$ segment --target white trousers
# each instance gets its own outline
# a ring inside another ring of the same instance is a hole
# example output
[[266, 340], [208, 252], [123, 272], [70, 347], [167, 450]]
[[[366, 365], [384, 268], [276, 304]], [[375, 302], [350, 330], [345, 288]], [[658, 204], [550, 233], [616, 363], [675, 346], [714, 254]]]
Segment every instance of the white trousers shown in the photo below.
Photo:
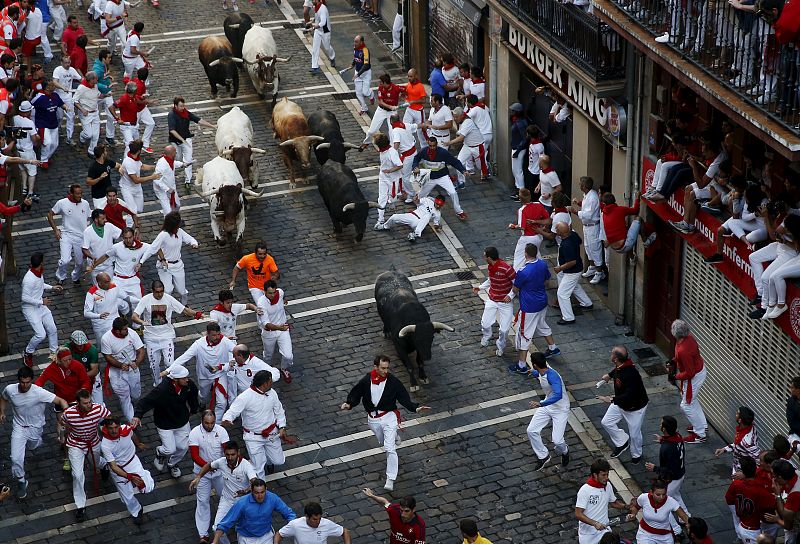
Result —
[[600, 227], [599, 223], [596, 225], [584, 226], [584, 246], [587, 257], [595, 267], [601, 267], [603, 264], [603, 249], [602, 242], [600, 238]]
[[274, 537], [274, 531], [270, 531], [264, 535], [260, 536], [248, 536], [238, 535], [238, 544], [272, 544]]
[[112, 54], [116, 54], [117, 43], [120, 47], [120, 52], [123, 48], [127, 38], [127, 32], [124, 24], [110, 30], [107, 35], [108, 42], [107, 47]]
[[372, 138], [380, 129], [381, 125], [385, 122], [387, 126], [387, 130], [391, 130], [389, 119], [393, 112], [386, 110], [378, 105], [373, 114], [369, 128], [362, 143], [367, 144], [371, 143]]
[[70, 261], [74, 261], [74, 267], [71, 274], [71, 279], [74, 281], [80, 278], [80, 274], [83, 266], [84, 258], [81, 246], [83, 242], [82, 236], [74, 235], [61, 229], [61, 237], [59, 241], [60, 255], [58, 265], [56, 272], [56, 278], [62, 281], [66, 279], [67, 275], [67, 268]]
[[271, 365], [271, 363], [276, 346], [281, 357], [281, 369], [288, 369], [293, 363], [293, 356], [290, 331], [262, 331], [261, 335], [263, 346], [264, 361]]
[[94, 379], [92, 386], [92, 401], [94, 404], [98, 404], [105, 407], [104, 396], [102, 384], [102, 374], [98, 374]]
[[[679, 504], [686, 514], [687, 516], [692, 517], [685, 503], [681, 494], [681, 489], [685, 476], [677, 480], [670, 481], [667, 486], [667, 495], [675, 499]], [[675, 533], [680, 534], [683, 530], [675, 519], [674, 515], [671, 515], [670, 519], [670, 523]]]
[[[756, 283], [757, 292], [762, 298], [762, 308], [766, 309], [769, 303], [770, 288], [769, 287], [773, 274], [781, 268], [782, 266], [798, 256], [798, 252], [786, 244], [775, 242], [751, 254], [750, 259], [754, 277], [761, 275]], [[772, 259], [772, 261], [766, 269], [763, 269], [762, 263]]]
[[331, 32], [324, 33], [321, 29], [314, 30], [312, 48], [311, 69], [319, 68], [319, 63], [320, 51], [322, 48], [330, 61], [335, 60], [335, 52], [331, 44]]
[[135, 276], [130, 278], [122, 278], [114, 274], [113, 278], [114, 282], [120, 290], [125, 296], [132, 309], [136, 306], [143, 295], [143, 291], [140, 278]]
[[75, 111], [71, 94], [60, 92], [58, 93], [62, 100], [68, 107], [68, 109], [59, 108], [57, 112], [59, 123], [66, 117], [65, 133], [68, 140], [73, 139], [74, 129]]
[[[485, 143], [477, 146], [471, 146], [463, 145], [457, 156], [458, 160], [463, 164], [468, 173], [472, 173], [479, 169], [482, 177], [488, 176], [488, 164], [486, 158], [486, 148]], [[465, 175], [459, 171], [458, 176], [459, 182], [465, 182]]]
[[171, 468], [178, 464], [186, 454], [189, 448], [188, 439], [191, 428], [188, 422], [183, 426], [176, 429], [163, 429], [157, 428], [158, 434], [162, 444], [156, 448], [156, 454], [167, 458], [167, 465]]
[[527, 428], [527, 434], [533, 450], [539, 460], [544, 459], [548, 456], [548, 450], [544, 445], [541, 436], [541, 432], [552, 420], [552, 434], [551, 438], [556, 452], [562, 455], [568, 453], [568, 447], [564, 437], [569, 413], [569, 409], [562, 409], [551, 406], [539, 407], [534, 414]]
[[[212, 528], [215, 532], [217, 526], [222, 520], [235, 503], [237, 499], [229, 499], [219, 494], [220, 497]], [[229, 544], [229, 540], [227, 535], [223, 534], [220, 539], [220, 544]]]
[[142, 140], [145, 149], [150, 147], [152, 135], [155, 127], [155, 122], [149, 107], [146, 107], [138, 113], [136, 122], [144, 124], [144, 130]]
[[150, 493], [155, 487], [155, 483], [149, 471], [145, 470], [138, 456], [134, 456], [133, 459], [121, 468], [130, 474], [135, 474], [142, 478], [145, 487], [141, 490], [128, 480], [114, 473], [112, 475], [116, 487], [121, 500], [130, 514], [137, 518], [142, 511], [142, 506], [134, 496], [138, 493]]
[[547, 306], [539, 311], [533, 313], [525, 312], [520, 310], [519, 315], [519, 320], [518, 331], [515, 338], [515, 348], [519, 351], [528, 351], [535, 335], [546, 337], [551, 336], [552, 332], [546, 321]]
[[525, 255], [525, 248], [527, 244], [533, 244], [539, 249], [543, 240], [542, 236], [537, 234], [533, 236], [520, 236], [515, 247], [513, 263], [513, 268], [518, 271], [524, 266], [526, 258]]
[[120, 183], [120, 191], [122, 194], [123, 200], [127, 206], [131, 206], [134, 213], [141, 214], [144, 210], [144, 196], [142, 186], [141, 184], [130, 185]]
[[499, 335], [496, 344], [497, 349], [501, 351], [505, 349], [507, 341], [508, 333], [511, 327], [513, 319], [513, 302], [498, 302], [487, 299], [484, 304], [484, 309], [481, 320], [482, 342], [487, 342], [491, 339], [492, 333], [492, 326], [496, 321], [499, 326]]
[[44, 133], [40, 153], [41, 162], [47, 162], [55, 153], [59, 144], [59, 132], [58, 127], [54, 128], [43, 128]]
[[11, 450], [10, 455], [12, 466], [11, 468], [13, 476], [19, 480], [25, 480], [25, 475], [24, 465], [26, 449], [35, 450], [42, 444], [42, 428], [29, 426], [24, 427], [14, 424], [11, 437]]
[[[176, 146], [176, 159], [184, 163], [185, 164], [193, 161], [193, 138], [186, 138], [185, 143], [177, 144], [172, 144]], [[185, 182], [187, 184], [192, 184], [192, 165], [184, 166]]]
[[196, 499], [195, 520], [197, 532], [200, 537], [208, 535], [209, 529], [211, 522], [211, 491], [214, 490], [222, 505], [222, 495], [224, 486], [224, 482], [221, 473], [214, 471], [203, 476], [198, 483], [196, 490]]
[[[657, 162], [651, 187], [656, 191], [661, 189], [666, 179], [667, 174], [671, 168], [681, 163], [681, 161], [671, 161], [663, 162], [660, 158]], [[676, 11], [681, 8], [675, 8]]]
[[48, 24], [42, 23], [40, 33], [41, 43], [40, 43], [45, 61], [48, 62], [53, 59], [53, 54], [51, 46], [48, 39], [47, 32]]
[[422, 233], [427, 225], [427, 223], [412, 213], [395, 213], [386, 220], [385, 225], [387, 228], [391, 228], [397, 225], [404, 225], [410, 227], [414, 233], [416, 237], [420, 237]]
[[591, 526], [583, 524], [579, 530], [578, 539], [579, 544], [599, 544], [604, 534], [612, 531], [608, 527], [602, 531], [598, 530]]
[[245, 433], [244, 439], [249, 456], [250, 461], [256, 472], [258, 478], [264, 479], [265, 475], [265, 464], [280, 465], [285, 464], [285, 456], [282, 449], [281, 440], [277, 432], [273, 432], [267, 439], [259, 436], [255, 436], [250, 433]]
[[36, 307], [30, 305], [24, 304], [22, 310], [24, 316], [33, 329], [34, 334], [25, 348], [26, 353], [34, 353], [41, 342], [47, 337], [49, 350], [51, 354], [55, 354], [58, 348], [57, 329], [51, 311], [47, 306], [43, 305]]
[[380, 446], [382, 446], [387, 455], [386, 474], [388, 479], [396, 480], [398, 475], [399, 461], [396, 450], [398, 434], [398, 423], [396, 415], [393, 411], [388, 413], [378, 418], [368, 417], [367, 421], [370, 428], [375, 435]]
[[707, 370], [705, 367], [691, 379], [692, 393], [691, 403], [687, 403], [686, 396], [688, 389], [688, 383], [684, 380], [680, 407], [689, 422], [693, 427], [693, 432], [702, 437], [706, 435], [707, 425], [707, 421], [699, 399], [699, 393], [707, 376]]
[[[610, 436], [611, 440], [615, 447], [621, 446], [630, 439], [630, 451], [633, 458], [641, 457], [642, 453], [642, 438], [641, 429], [647, 406], [635, 411], [627, 411], [612, 403], [609, 407], [601, 422], [603, 426]], [[624, 431], [617, 425], [622, 418], [627, 422], [629, 434]]]
[[[98, 103], [105, 112], [106, 118], [106, 128], [105, 137], [108, 139], [114, 139], [116, 128], [116, 120], [111, 114], [111, 109], [114, 104], [113, 96], [109, 96], [100, 99]], [[111, 49], [112, 53], [113, 49]]]
[[130, 142], [139, 139], [140, 135], [139, 136], [138, 122], [136, 125], [126, 124], [119, 124], [120, 131], [122, 135], [124, 144], [124, 153], [128, 152]]
[[[112, 329], [113, 321], [118, 315], [111, 314], [105, 319], [96, 318], [91, 320], [93, 330], [95, 337], [95, 344], [99, 345], [104, 334]], [[127, 311], [122, 313], [128, 314]], [[127, 309], [127, 302], [126, 307]]]
[[111, 388], [119, 399], [124, 418], [130, 422], [134, 415], [133, 402], [137, 401], [141, 395], [141, 385], [139, 368], [126, 371], [113, 367], [109, 369], [109, 380]]
[[161, 362], [164, 361], [164, 368], [168, 368], [174, 360], [174, 346], [173, 341], [159, 341], [148, 339], [145, 343], [146, 351], [153, 377], [153, 382], [154, 386], [159, 385], [162, 379], [160, 375], [161, 370]]
[[[67, 448], [68, 458], [71, 464], [72, 482], [73, 497], [77, 508], [84, 508], [86, 505], [86, 496], [84, 486], [85, 482], [84, 463], [87, 456], [90, 458], [90, 466], [93, 460], [98, 471], [106, 466], [106, 462], [102, 455], [99, 441], [91, 450], [91, 454], [88, 448], [85, 450], [79, 447], [70, 446]], [[89, 468], [94, 471], [94, 467]]]
[[263, 289], [259, 288], [250, 288], [248, 289], [255, 304], [257, 304], [260, 299], [260, 298], [264, 296], [264, 292]]
[[403, 16], [397, 13], [393, 22], [392, 31], [392, 49], [397, 49], [402, 46], [401, 37], [403, 26]]
[[[181, 203], [180, 200], [180, 196], [177, 190], [173, 193], [168, 193], [155, 187], [154, 188], [154, 193], [161, 207], [161, 211], [164, 216], [173, 211], [179, 211]], [[174, 205], [172, 204], [174, 199]]]
[[447, 192], [452, 202], [455, 213], [458, 214], [463, 213], [463, 209], [460, 205], [459, 198], [452, 181], [449, 175], [445, 175], [440, 177], [427, 179], [419, 191], [420, 198], [428, 196], [435, 186], [439, 186]]
[[401, 178], [402, 190], [407, 193], [408, 197], [413, 198], [417, 191], [412, 180], [414, 154], [412, 153], [405, 157], [400, 156], [402, 161]]
[[516, 188], [520, 189], [524, 188], [524, 167], [525, 153], [522, 151], [520, 151], [515, 158], [512, 150], [511, 166], [512, 164], [512, 174], [514, 178]]
[[370, 85], [371, 81], [371, 69], [364, 72], [360, 75], [354, 77], [354, 84], [356, 96], [361, 106], [361, 111], [368, 111], [367, 101], [374, 99]]
[[214, 380], [198, 380], [199, 397], [203, 403], [209, 404], [209, 409], [213, 409], [218, 421], [222, 421], [222, 418], [229, 404], [228, 398], [227, 379], [227, 375], [223, 374]]
[[800, 256], [797, 256], [784, 263], [771, 274], [768, 284], [769, 298], [768, 305], [785, 305], [786, 301], [786, 295], [787, 289], [786, 280], [800, 277]]
[[56, 42], [60, 44], [62, 35], [67, 23], [67, 16], [63, 5], [56, 5], [51, 2], [48, 2], [48, 6], [51, 18], [51, 22], [48, 26], [52, 26], [53, 32], [53, 37]]
[[638, 544], [674, 544], [674, 538], [672, 533], [664, 535], [652, 534], [639, 527], [639, 528], [636, 534], [636, 538], [635, 542]]
[[385, 214], [385, 208], [390, 204], [394, 203], [401, 191], [401, 178], [387, 179], [379, 175], [378, 186], [378, 199], [377, 201], [379, 206], [378, 211], [378, 222], [384, 222]]
[[183, 261], [180, 258], [177, 263], [169, 263], [165, 269], [159, 261], [156, 267], [159, 278], [164, 284], [166, 293], [171, 294], [177, 290], [181, 302], [186, 305], [188, 298], [188, 291], [186, 287], [185, 276], [185, 269]]
[[128, 58], [123, 55], [122, 57], [122, 61], [124, 69], [124, 75], [130, 78], [137, 70], [146, 66], [145, 62], [142, 57], [138, 55], [132, 58]]
[[762, 532], [760, 528], [754, 530], [745, 528], [740, 523], [735, 526], [737, 536], [742, 542], [742, 544], [756, 544], [758, 536]]
[[[404, 111], [402, 122], [406, 125], [415, 124], [419, 127], [422, 122], [426, 120], [425, 117], [424, 109], [416, 110], [409, 107]], [[418, 128], [416, 132], [416, 136], [418, 140], [417, 144], [419, 149], [426, 145], [426, 136], [427, 134], [425, 130]]]
[[81, 121], [82, 129], [79, 136], [80, 142], [88, 142], [88, 149], [90, 154], [93, 154], [94, 150], [98, 144], [100, 132], [100, 120], [98, 110], [87, 114], [78, 113]]
[[563, 321], [571, 321], [575, 319], [570, 298], [574, 294], [582, 307], [586, 307], [592, 304], [591, 298], [588, 296], [579, 282], [581, 278], [581, 272], [571, 273], [560, 272], [558, 275], [558, 284], [557, 297]]

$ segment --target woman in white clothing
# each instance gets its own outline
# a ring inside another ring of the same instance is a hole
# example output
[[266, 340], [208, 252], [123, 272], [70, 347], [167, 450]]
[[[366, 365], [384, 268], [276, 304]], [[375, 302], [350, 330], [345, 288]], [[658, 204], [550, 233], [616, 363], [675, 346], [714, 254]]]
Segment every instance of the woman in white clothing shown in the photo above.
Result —
[[185, 268], [181, 256], [181, 248], [184, 243], [196, 249], [199, 245], [197, 240], [180, 228], [181, 217], [179, 212], [170, 212], [165, 217], [161, 231], [141, 258], [140, 263], [144, 263], [148, 258], [157, 253], [158, 261], [156, 267], [159, 277], [165, 287], [165, 293], [170, 294], [177, 290], [181, 304], [186, 305], [188, 300], [188, 292], [185, 279]]
[[667, 484], [661, 480], [654, 480], [649, 493], [643, 493], [630, 504], [632, 513], [628, 517], [629, 521], [635, 519], [638, 513], [642, 512], [642, 518], [639, 523], [639, 527], [636, 537], [637, 544], [674, 544], [674, 537], [670, 522], [673, 513], [687, 525], [690, 518], [675, 499], [667, 495]]

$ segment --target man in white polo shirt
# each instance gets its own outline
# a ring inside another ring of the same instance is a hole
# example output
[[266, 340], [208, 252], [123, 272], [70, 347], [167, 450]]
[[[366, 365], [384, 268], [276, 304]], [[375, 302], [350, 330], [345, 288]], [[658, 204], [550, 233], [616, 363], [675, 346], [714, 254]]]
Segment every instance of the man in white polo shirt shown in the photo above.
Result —
[[280, 544], [284, 538], [292, 538], [296, 544], [317, 544], [321, 542], [328, 542], [328, 537], [341, 537], [345, 544], [351, 544], [351, 538], [348, 530], [342, 526], [328, 519], [322, 517], [323, 511], [321, 505], [316, 502], [309, 502], [304, 507], [304, 517], [291, 520], [275, 534], [274, 544]]
[[265, 296], [260, 298], [257, 305], [263, 312], [257, 316], [262, 339], [264, 360], [267, 364], [271, 363], [276, 346], [281, 357], [281, 375], [286, 383], [291, 383], [292, 379], [289, 368], [293, 363], [293, 357], [290, 328], [285, 307], [286, 303], [284, 290], [279, 288], [275, 280], [269, 280], [264, 284]]
[[578, 521], [578, 544], [598, 544], [605, 533], [610, 532], [608, 510], [609, 506], [619, 509], [627, 509], [627, 504], [623, 501], [616, 498], [613, 486], [609, 481], [610, 464], [604, 459], [600, 458], [593, 462], [590, 469], [591, 475], [587, 481], [580, 489], [577, 496], [575, 508], [575, 516]]
[[127, 314], [130, 310], [126, 294], [119, 289], [112, 281], [108, 273], [102, 272], [96, 276], [97, 285], [92, 286], [87, 292], [84, 303], [84, 317], [91, 321], [96, 343], [100, 343], [104, 335], [111, 330], [114, 320], [122, 314]]
[[556, 192], [560, 192], [562, 189], [561, 183], [557, 173], [551, 167], [551, 160], [549, 155], [541, 155], [539, 161], [540, 168], [539, 183], [535, 191], [540, 193], [539, 201], [547, 210], [549, 214], [553, 212], [552, 196]]
[[134, 412], [133, 401], [137, 401], [141, 395], [141, 384], [139, 367], [145, 358], [145, 349], [139, 335], [129, 330], [127, 319], [118, 316], [113, 322], [111, 330], [104, 334], [101, 340], [101, 351], [108, 365], [108, 374], [110, 386], [119, 399], [122, 412], [128, 423], [134, 418]]
[[111, 249], [114, 244], [114, 240], [118, 239], [122, 234], [121, 229], [110, 223], [108, 223], [105, 211], [101, 209], [94, 209], [91, 213], [91, 223], [86, 228], [83, 233], [83, 240], [81, 248], [84, 258], [93, 263], [87, 270], [91, 275], [93, 283], [97, 284], [97, 275], [101, 272], [113, 273], [113, 263], [105, 259], [98, 265], [96, 261], [105, 256]]
[[230, 439], [227, 430], [215, 422], [216, 418], [214, 412], [207, 409], [202, 415], [201, 424], [193, 428], [188, 435], [189, 451], [194, 464], [194, 473], [197, 479], [195, 521], [198, 534], [201, 540], [209, 537], [208, 532], [211, 520], [211, 507], [210, 500], [212, 487], [221, 503], [223, 499], [225, 481], [222, 472], [218, 470], [212, 471], [201, 477], [198, 476], [204, 466], [213, 461], [224, 457], [224, 448]]
[[[74, 259], [74, 267], [71, 274], [72, 281], [77, 285], [80, 281], [80, 277], [82, 270], [84, 259], [82, 248], [84, 231], [91, 215], [91, 207], [89, 203], [82, 199], [82, 187], [78, 184], [71, 184], [68, 196], [57, 201], [53, 207], [48, 213], [47, 219], [55, 235], [60, 247], [60, 255], [56, 277], [60, 285], [66, 280], [67, 268], [70, 261]], [[62, 216], [62, 229], [58, 228], [54, 218], [57, 213]]]

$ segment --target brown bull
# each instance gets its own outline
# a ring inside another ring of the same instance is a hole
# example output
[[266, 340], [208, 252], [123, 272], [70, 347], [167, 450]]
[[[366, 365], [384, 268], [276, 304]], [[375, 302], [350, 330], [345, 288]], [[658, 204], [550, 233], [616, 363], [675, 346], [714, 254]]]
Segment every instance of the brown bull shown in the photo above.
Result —
[[295, 185], [294, 161], [299, 162], [302, 168], [308, 168], [310, 164], [310, 151], [311, 147], [324, 140], [321, 136], [309, 135], [309, 130], [306, 118], [300, 106], [284, 97], [274, 105], [272, 116], [272, 125], [274, 132], [274, 137], [279, 140], [284, 162], [289, 171], [291, 187]]

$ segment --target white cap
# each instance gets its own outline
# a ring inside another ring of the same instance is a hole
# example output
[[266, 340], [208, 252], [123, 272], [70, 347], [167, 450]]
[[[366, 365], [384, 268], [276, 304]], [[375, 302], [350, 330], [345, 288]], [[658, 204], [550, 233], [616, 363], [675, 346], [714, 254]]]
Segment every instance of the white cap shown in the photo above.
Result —
[[31, 103], [28, 101], [24, 101], [20, 104], [19, 108], [19, 112], [28, 112], [32, 111], [33, 107]]
[[167, 378], [168, 377], [171, 379], [178, 379], [188, 377], [189, 373], [188, 369], [181, 365], [173, 365], [168, 368]]

